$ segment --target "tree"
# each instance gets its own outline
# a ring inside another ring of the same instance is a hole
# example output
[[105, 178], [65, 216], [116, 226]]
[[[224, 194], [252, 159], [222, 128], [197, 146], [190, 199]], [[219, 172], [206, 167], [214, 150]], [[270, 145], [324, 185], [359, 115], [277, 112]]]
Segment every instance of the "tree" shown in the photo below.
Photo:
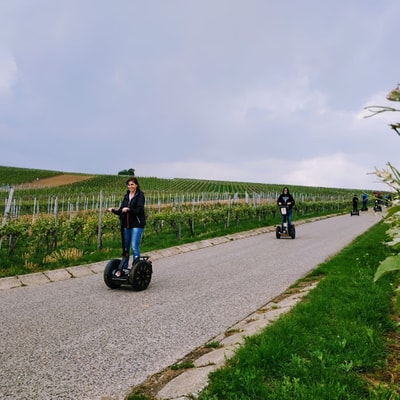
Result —
[[118, 172], [118, 175], [129, 176], [135, 176], [135, 169], [133, 168], [129, 168], [131, 169], [123, 170]]

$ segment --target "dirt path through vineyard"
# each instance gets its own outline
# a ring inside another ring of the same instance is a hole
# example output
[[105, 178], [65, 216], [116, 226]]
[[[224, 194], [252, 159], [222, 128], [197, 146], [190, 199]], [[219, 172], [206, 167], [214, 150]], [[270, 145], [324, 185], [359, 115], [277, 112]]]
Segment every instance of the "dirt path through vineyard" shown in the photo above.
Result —
[[54, 187], [58, 186], [67, 185], [83, 181], [93, 178], [93, 175], [86, 175], [64, 174], [51, 177], [42, 179], [38, 179], [34, 181], [20, 185], [19, 188], [37, 188]]

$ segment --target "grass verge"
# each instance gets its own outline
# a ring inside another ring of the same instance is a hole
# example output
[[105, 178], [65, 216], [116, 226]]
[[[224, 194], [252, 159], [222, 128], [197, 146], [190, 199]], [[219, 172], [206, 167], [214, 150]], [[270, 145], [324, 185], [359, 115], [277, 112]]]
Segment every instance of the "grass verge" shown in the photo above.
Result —
[[[289, 400], [298, 399], [400, 399], [400, 370], [398, 349], [399, 327], [395, 320], [399, 314], [398, 301], [392, 301], [395, 296], [394, 274], [373, 284], [373, 277], [379, 262], [385, 258], [388, 250], [382, 243], [387, 226], [380, 223], [361, 236], [334, 258], [318, 267], [311, 275], [322, 277], [319, 284], [304, 301], [260, 334], [247, 339], [246, 343], [228, 363], [226, 367], [211, 374], [209, 387], [200, 396], [200, 400], [259, 399]], [[398, 356], [392, 355], [396, 347]], [[397, 347], [391, 345], [397, 343]]]
[[[302, 399], [306, 400], [337, 399], [382, 399], [393, 400], [400, 399], [400, 302], [398, 292], [396, 296], [399, 275], [390, 275], [373, 284], [373, 277], [379, 262], [386, 257], [388, 250], [382, 243], [385, 238], [386, 225], [380, 222], [336, 256], [313, 271], [306, 279], [320, 279], [319, 284], [305, 299], [290, 312], [265, 329], [261, 334], [249, 337], [233, 358], [227, 361], [226, 366], [211, 374], [208, 387], [200, 394], [199, 400], [258, 400], [265, 399], [284, 400]], [[151, 400], [156, 392], [150, 385], [142, 385], [140, 391], [134, 391], [127, 399], [132, 400], [140, 399]]]

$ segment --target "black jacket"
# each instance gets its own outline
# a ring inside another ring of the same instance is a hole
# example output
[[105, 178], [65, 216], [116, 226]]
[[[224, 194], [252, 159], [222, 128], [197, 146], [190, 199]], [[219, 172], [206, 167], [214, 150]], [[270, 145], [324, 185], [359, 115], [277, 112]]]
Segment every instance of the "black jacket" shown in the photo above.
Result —
[[[121, 224], [121, 228], [136, 228], [134, 227], [144, 228], [146, 223], [145, 216], [145, 197], [143, 192], [139, 188], [136, 192], [134, 197], [129, 202], [129, 191], [126, 193], [119, 209], [113, 210], [113, 213], [119, 216]], [[129, 212], [125, 213], [122, 213], [122, 209], [129, 206]]]
[[287, 207], [291, 208], [294, 206], [295, 202], [295, 201], [292, 195], [288, 192], [287, 193], [283, 193], [278, 197], [277, 204], [281, 203], [283, 205], [287, 205], [288, 202], [292, 203]]

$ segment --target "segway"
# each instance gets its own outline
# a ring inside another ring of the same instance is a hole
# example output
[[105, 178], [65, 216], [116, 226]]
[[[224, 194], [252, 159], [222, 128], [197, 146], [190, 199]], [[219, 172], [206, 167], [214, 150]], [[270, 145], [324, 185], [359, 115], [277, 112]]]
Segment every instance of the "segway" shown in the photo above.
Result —
[[146, 289], [150, 283], [152, 275], [152, 263], [148, 256], [142, 256], [137, 260], [136, 260], [131, 268], [123, 269], [124, 265], [127, 265], [129, 258], [129, 252], [125, 245], [125, 240], [124, 233], [121, 229], [121, 234], [123, 250], [122, 259], [113, 259], [108, 262], [103, 273], [104, 282], [109, 288], [114, 289], [120, 288], [123, 285], [129, 285], [136, 291], [141, 291]]
[[276, 237], [277, 239], [284, 238], [290, 238], [295, 239], [296, 233], [295, 227], [293, 224], [289, 227], [288, 228], [287, 206], [280, 206], [280, 212], [282, 217], [282, 223], [281, 225], [276, 227]]
[[350, 214], [352, 216], [356, 215], [359, 216], [358, 203], [358, 197], [355, 195], [352, 200], [352, 210]]
[[357, 207], [357, 203], [356, 205], [353, 205], [353, 209], [350, 214], [352, 216], [356, 215], [359, 216], [359, 211]]
[[373, 208], [375, 212], [382, 212], [382, 208], [381, 203], [379, 200], [375, 200], [374, 208]]

